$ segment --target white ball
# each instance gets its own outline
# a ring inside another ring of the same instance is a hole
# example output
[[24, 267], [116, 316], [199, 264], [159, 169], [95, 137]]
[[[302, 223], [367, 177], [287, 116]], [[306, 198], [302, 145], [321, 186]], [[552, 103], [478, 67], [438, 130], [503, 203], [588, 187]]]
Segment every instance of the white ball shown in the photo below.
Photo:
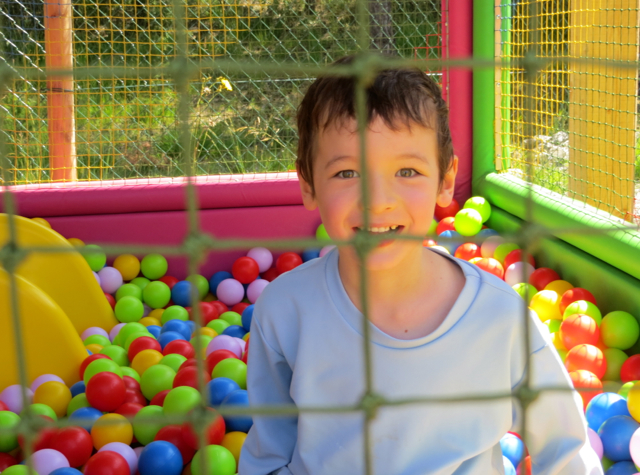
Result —
[[535, 268], [531, 264], [527, 262], [523, 262], [519, 261], [509, 265], [505, 272], [504, 279], [508, 285], [513, 286], [519, 283], [528, 283], [530, 275], [534, 272]]
[[501, 244], [505, 242], [504, 238], [500, 236], [490, 236], [482, 243], [481, 248], [481, 254], [483, 258], [494, 258], [495, 249]]

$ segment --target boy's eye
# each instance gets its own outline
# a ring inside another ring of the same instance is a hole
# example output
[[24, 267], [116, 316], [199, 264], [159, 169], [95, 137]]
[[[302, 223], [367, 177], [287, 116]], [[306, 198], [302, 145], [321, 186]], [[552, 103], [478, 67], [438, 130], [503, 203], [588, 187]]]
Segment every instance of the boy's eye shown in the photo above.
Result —
[[399, 170], [398, 175], [398, 176], [403, 177], [412, 177], [416, 175], [417, 174], [416, 170], [407, 168]]
[[358, 173], [354, 170], [342, 170], [335, 175], [339, 177], [346, 179], [358, 177]]

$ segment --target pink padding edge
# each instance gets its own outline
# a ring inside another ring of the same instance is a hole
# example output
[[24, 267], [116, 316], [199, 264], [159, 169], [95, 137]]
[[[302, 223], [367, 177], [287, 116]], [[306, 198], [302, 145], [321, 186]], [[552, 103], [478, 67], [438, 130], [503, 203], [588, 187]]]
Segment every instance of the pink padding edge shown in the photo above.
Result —
[[[9, 188], [14, 194], [19, 214], [26, 217], [44, 217], [116, 214], [157, 211], [177, 211], [186, 209], [186, 178], [161, 178], [153, 179], [126, 180], [56, 184], [15, 186]], [[199, 209], [245, 208], [243, 207], [298, 205], [302, 203], [297, 177], [294, 172], [247, 175], [231, 175], [196, 177], [191, 180], [195, 185]], [[0, 200], [0, 212], [4, 212], [2, 200]]]

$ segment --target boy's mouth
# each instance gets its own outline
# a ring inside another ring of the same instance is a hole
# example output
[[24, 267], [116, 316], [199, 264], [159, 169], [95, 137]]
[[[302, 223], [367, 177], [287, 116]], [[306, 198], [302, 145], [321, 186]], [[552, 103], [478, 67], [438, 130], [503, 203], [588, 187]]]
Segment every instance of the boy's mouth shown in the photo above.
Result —
[[393, 225], [389, 226], [385, 226], [381, 227], [371, 226], [367, 229], [360, 227], [353, 227], [354, 231], [359, 232], [367, 232], [374, 235], [388, 235], [395, 234], [401, 231], [405, 227], [400, 225]]

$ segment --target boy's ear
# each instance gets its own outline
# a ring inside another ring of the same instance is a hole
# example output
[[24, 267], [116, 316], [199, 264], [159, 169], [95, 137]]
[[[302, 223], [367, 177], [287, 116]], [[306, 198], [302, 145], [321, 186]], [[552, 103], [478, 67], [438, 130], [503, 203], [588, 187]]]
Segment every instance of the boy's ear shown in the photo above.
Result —
[[299, 184], [304, 205], [306, 209], [311, 211], [317, 209], [317, 204], [315, 199], [315, 195], [311, 186], [306, 180], [304, 180], [298, 171]]
[[455, 179], [458, 169], [458, 157], [454, 155], [450, 166], [443, 178], [436, 202], [441, 207], [446, 207], [450, 205], [453, 199], [455, 184]]

